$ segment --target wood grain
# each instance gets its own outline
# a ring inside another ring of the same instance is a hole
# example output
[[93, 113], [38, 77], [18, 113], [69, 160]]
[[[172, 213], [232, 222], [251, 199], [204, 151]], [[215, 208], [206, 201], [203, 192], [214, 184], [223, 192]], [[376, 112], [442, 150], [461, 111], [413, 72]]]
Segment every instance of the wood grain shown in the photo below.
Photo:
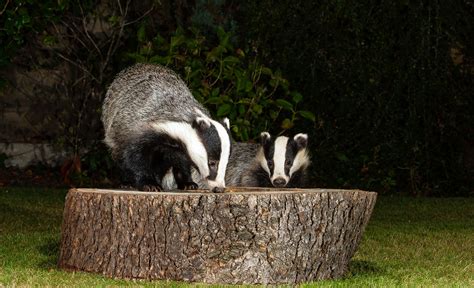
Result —
[[71, 189], [66, 198], [62, 230], [59, 265], [63, 269], [94, 272], [116, 278], [170, 279], [197, 282], [239, 284], [271, 284], [296, 283], [341, 277], [347, 272], [349, 261], [356, 251], [375, 204], [377, 193], [356, 190], [296, 189], [230, 188], [229, 193], [215, 194], [204, 192], [163, 192], [153, 193], [130, 191], [85, 189]]

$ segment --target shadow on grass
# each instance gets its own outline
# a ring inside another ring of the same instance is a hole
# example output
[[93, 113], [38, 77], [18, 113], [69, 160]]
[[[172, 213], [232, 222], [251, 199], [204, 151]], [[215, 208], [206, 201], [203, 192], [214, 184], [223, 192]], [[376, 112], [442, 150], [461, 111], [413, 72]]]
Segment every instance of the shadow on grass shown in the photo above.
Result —
[[349, 265], [349, 271], [348, 276], [352, 277], [357, 276], [374, 276], [381, 275], [385, 274], [385, 271], [379, 266], [374, 262], [361, 260], [352, 260]]
[[44, 261], [40, 262], [39, 267], [39, 268], [47, 270], [56, 269], [58, 268], [59, 252], [60, 241], [57, 239], [52, 238], [47, 240], [47, 243], [39, 246], [37, 248], [40, 254], [47, 257]]

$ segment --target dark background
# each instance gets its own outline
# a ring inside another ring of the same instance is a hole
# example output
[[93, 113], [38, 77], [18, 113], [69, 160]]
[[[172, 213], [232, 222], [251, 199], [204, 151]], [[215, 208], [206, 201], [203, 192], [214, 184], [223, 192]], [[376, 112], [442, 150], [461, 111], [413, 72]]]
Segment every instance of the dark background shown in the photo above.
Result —
[[314, 187], [353, 188], [421, 196], [473, 196], [474, 172], [473, 80], [474, 1], [366, 1], [359, 3], [340, 1], [166, 1], [0, 1], [0, 57], [1, 93], [0, 112], [13, 111], [28, 121], [28, 128], [2, 125], [1, 142], [49, 143], [68, 156], [56, 167], [35, 166], [15, 173], [18, 177], [39, 175], [60, 185], [105, 186], [113, 184], [116, 171], [101, 140], [103, 135], [100, 119], [100, 108], [107, 86], [118, 71], [136, 62], [150, 62], [168, 65], [180, 73], [195, 94], [217, 117], [230, 117], [235, 140], [252, 141], [263, 129], [275, 134], [308, 133], [313, 157], [311, 180]]

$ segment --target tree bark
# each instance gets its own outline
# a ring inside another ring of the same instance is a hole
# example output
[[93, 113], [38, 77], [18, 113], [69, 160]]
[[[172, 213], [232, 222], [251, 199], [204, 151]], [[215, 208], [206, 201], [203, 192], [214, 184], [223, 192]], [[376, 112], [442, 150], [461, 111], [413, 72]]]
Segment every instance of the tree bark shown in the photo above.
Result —
[[110, 277], [119, 278], [171, 279], [197, 282], [239, 284], [269, 284], [296, 283], [341, 277], [347, 271], [349, 262], [357, 248], [376, 201], [376, 193], [356, 190], [231, 188], [229, 193], [213, 194], [205, 192], [159, 192], [155, 193], [128, 191], [88, 189], [71, 189], [66, 198], [62, 230], [59, 265], [63, 269], [96, 272]]

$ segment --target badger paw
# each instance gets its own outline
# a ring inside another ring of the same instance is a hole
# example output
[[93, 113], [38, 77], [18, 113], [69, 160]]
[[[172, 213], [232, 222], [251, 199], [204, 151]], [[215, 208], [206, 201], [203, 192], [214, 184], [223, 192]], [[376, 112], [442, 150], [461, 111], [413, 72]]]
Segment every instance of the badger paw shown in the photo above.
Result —
[[141, 191], [150, 192], [158, 192], [163, 191], [163, 188], [159, 185], [144, 185], [141, 190]]
[[136, 190], [136, 188], [130, 185], [120, 185], [118, 189], [123, 190]]
[[198, 185], [194, 182], [187, 182], [183, 184], [180, 184], [178, 188], [182, 190], [196, 190], [198, 189]]

